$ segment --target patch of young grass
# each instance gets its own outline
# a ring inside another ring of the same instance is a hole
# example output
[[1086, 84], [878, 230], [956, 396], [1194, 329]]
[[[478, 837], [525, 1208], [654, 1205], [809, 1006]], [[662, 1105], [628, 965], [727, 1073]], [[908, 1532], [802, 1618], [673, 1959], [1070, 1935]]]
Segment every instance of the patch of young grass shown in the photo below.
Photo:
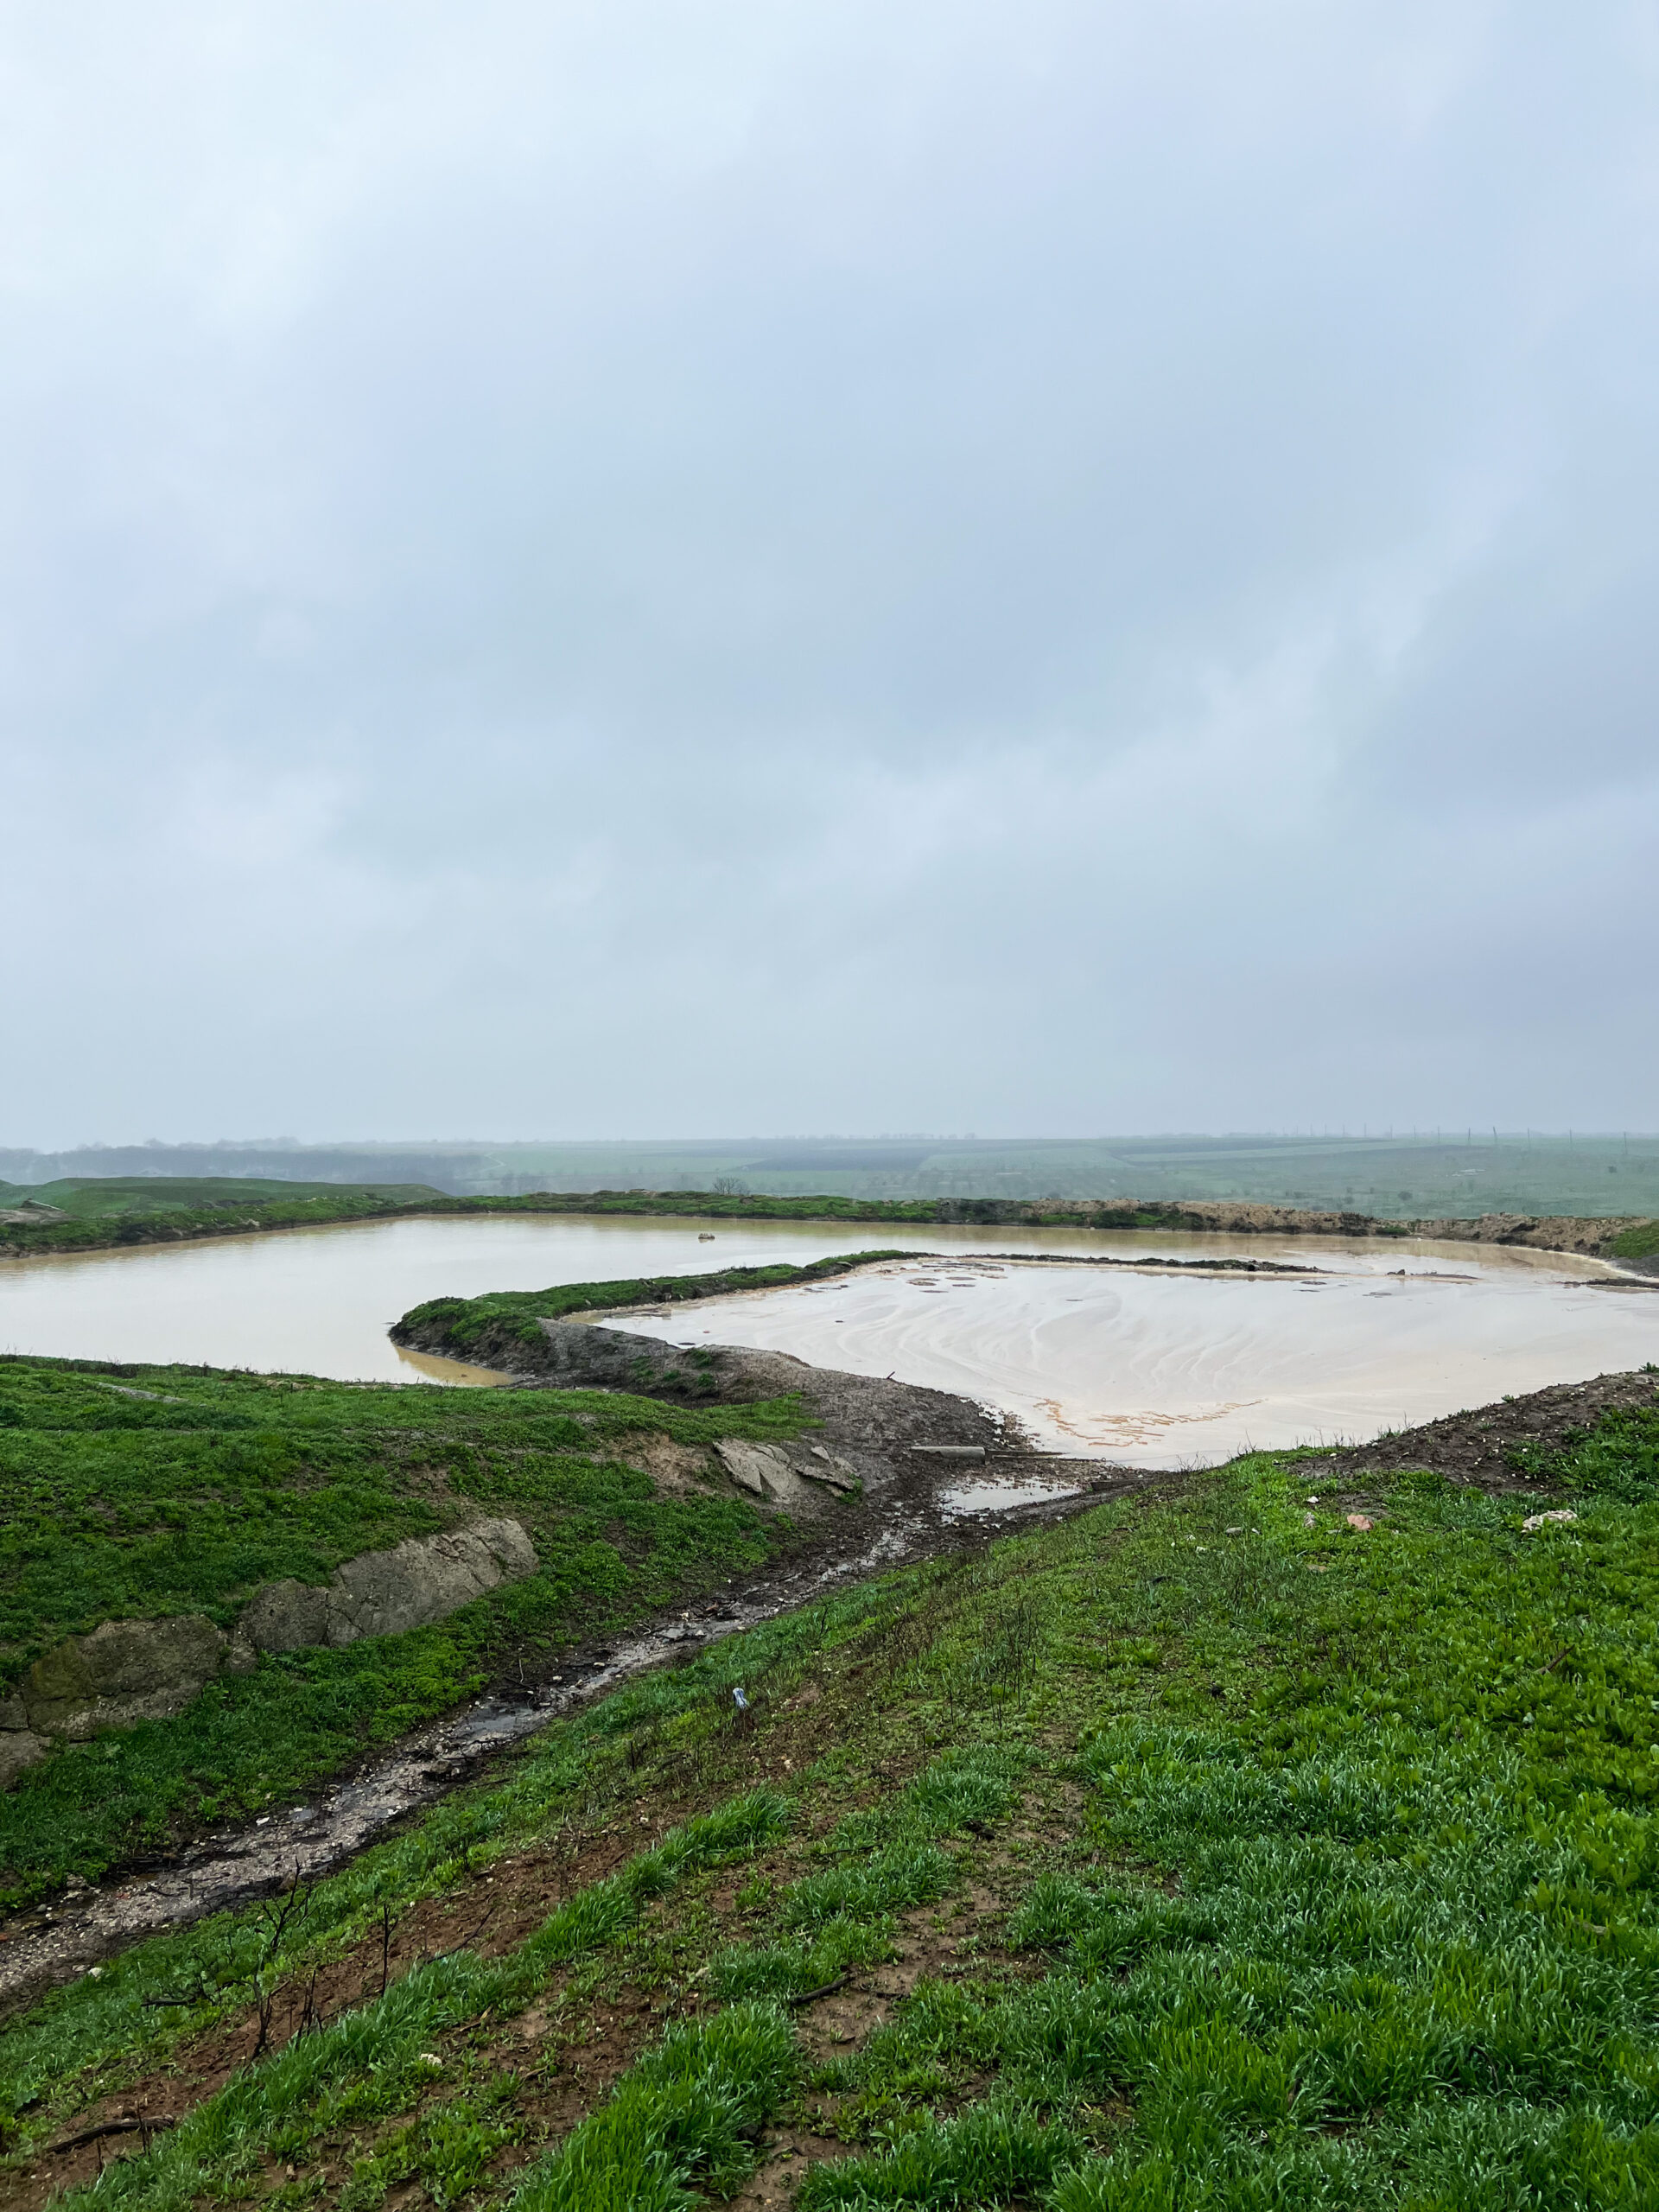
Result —
[[1075, 2165], [1082, 2145], [1064, 2125], [1045, 2125], [1027, 2111], [986, 2104], [944, 2122], [925, 2123], [896, 2136], [890, 2149], [875, 2157], [855, 2158], [810, 2169], [796, 2199], [797, 2212], [894, 2212], [894, 2208], [938, 2208], [989, 2206], [1045, 2198], [1056, 2180]]
[[709, 2020], [681, 2023], [631, 2069], [604, 2107], [582, 2122], [557, 2151], [529, 2174], [510, 2199], [515, 2212], [680, 2212], [694, 2203], [687, 2184], [696, 2179], [721, 2196], [730, 2195], [753, 2164], [752, 2136], [779, 2100], [798, 2067], [791, 2025], [781, 2012], [762, 2003], [734, 2005]]
[[743, 1856], [779, 1839], [787, 1829], [791, 1808], [775, 1793], [757, 1790], [684, 1824], [613, 1876], [582, 1890], [557, 1908], [516, 1950], [490, 1961], [465, 1948], [417, 1967], [378, 1999], [243, 2069], [146, 2152], [100, 2177], [100, 2198], [147, 2212], [175, 2212], [204, 2192], [222, 2193], [268, 2158], [294, 2159], [328, 2131], [403, 2112], [430, 2082], [434, 2043], [484, 2013], [522, 2010], [556, 1968], [620, 1938], [645, 1907], [697, 1870]]
[[339, 2196], [340, 2212], [374, 2212], [391, 2190], [417, 2179], [430, 2201], [444, 2212], [461, 2204], [487, 2182], [493, 2164], [523, 2133], [514, 2106], [520, 2084], [514, 2075], [500, 2075], [468, 2085], [460, 2094], [423, 2107], [413, 2120], [397, 2129], [372, 2154], [356, 2161], [352, 2177]]
[[[870, 2158], [810, 2173], [800, 2204], [999, 2203], [1012, 2191], [933, 2166], [908, 2148], [954, 2123], [925, 2118], [977, 2076], [980, 2111], [1012, 2108], [1094, 2139], [1030, 2193], [1056, 2212], [1153, 2208], [1398, 2207], [1403, 2212], [1644, 2206], [1659, 2194], [1659, 1834], [1652, 1815], [1659, 1700], [1651, 1651], [1659, 1527], [1653, 1506], [1619, 1499], [1607, 1471], [1629, 1468], [1629, 1423], [1612, 1416], [1552, 1470], [1588, 1499], [1580, 1526], [1522, 1533], [1523, 1506], [1410, 1477], [1395, 1484], [1364, 1534], [1330, 1512], [1305, 1527], [1295, 1462], [1250, 1459], [1128, 1520], [1121, 1509], [1017, 1548], [1060, 1572], [1053, 1605], [1068, 1665], [1027, 1699], [1077, 1742], [1093, 1807], [1086, 1847], [1100, 1872], [1039, 1872], [1010, 1919], [1009, 1942], [1051, 1961], [1039, 1980], [970, 1991], [922, 1986], [861, 2053], [824, 2071], [821, 2085], [852, 2095], [839, 2124], [875, 2135]], [[1158, 1669], [1087, 1667], [1077, 1652], [1154, 1645]]]
[[1507, 1455], [1518, 1470], [1575, 1497], [1606, 1497], [1630, 1503], [1659, 1499], [1659, 1408], [1611, 1409], [1586, 1432], [1555, 1447], [1524, 1443]]
[[796, 1998], [831, 1986], [856, 1967], [871, 1964], [892, 1955], [892, 1921], [885, 1915], [868, 1915], [856, 1918], [839, 1914], [810, 1925], [809, 1932], [779, 1942], [729, 1947], [715, 1955], [708, 1967], [710, 1993], [724, 2000], [755, 1997]]

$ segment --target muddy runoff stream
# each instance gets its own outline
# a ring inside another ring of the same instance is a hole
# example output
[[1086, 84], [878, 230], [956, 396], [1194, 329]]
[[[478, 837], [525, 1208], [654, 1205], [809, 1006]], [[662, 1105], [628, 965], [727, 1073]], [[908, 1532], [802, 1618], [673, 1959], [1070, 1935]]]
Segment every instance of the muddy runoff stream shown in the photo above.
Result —
[[[794, 1453], [804, 1467], [816, 1444], [861, 1487], [799, 1486], [788, 1504], [805, 1538], [778, 1567], [746, 1578], [725, 1595], [550, 1662], [545, 1680], [505, 1686], [410, 1735], [391, 1751], [300, 1804], [200, 1837], [163, 1865], [64, 1894], [0, 1927], [0, 2018], [148, 1936], [247, 1904], [328, 1873], [484, 1769], [494, 1756], [651, 1668], [683, 1662], [714, 1642], [810, 1602], [842, 1581], [949, 1552], [978, 1548], [1007, 1525], [1055, 1517], [1144, 1484], [1146, 1476], [1101, 1462], [1043, 1453], [995, 1411], [938, 1390], [808, 1367], [788, 1356], [723, 1347], [717, 1357], [721, 1399], [733, 1401], [804, 1391], [819, 1422]], [[598, 1327], [550, 1325], [548, 1362], [510, 1380], [532, 1387], [625, 1384], [639, 1390], [639, 1338]]]

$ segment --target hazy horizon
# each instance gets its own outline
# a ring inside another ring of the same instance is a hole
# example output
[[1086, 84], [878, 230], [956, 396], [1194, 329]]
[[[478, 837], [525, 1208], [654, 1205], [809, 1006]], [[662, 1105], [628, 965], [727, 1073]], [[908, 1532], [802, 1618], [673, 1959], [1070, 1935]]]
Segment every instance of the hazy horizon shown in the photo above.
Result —
[[1650, 8], [1196, 0], [562, 0], [437, 10], [22, 0], [0, 26], [0, 437], [7, 1144], [41, 1148], [176, 1128], [603, 1130], [1235, 1129], [1650, 1123], [1659, 1096], [1658, 391], [1659, 28]]
[[750, 1192], [761, 1196], [874, 1198], [1142, 1199], [1220, 1198], [1368, 1214], [1391, 1219], [1495, 1213], [1659, 1216], [1659, 1135], [1468, 1131], [1365, 1135], [1253, 1134], [1029, 1138], [830, 1135], [758, 1138], [496, 1141], [416, 1141], [402, 1144], [140, 1146], [45, 1154], [0, 1148], [0, 1183], [40, 1187], [77, 1178], [246, 1177], [298, 1184], [365, 1183], [435, 1188], [457, 1195], [635, 1191]]

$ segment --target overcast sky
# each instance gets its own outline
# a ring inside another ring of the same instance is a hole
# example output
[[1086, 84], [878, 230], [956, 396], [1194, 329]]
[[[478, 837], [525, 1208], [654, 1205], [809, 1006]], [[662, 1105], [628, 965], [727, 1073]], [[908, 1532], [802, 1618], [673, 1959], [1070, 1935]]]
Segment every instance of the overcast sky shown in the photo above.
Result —
[[1432, 1122], [1659, 1127], [1659, 7], [1605, 0], [11, 0], [0, 15], [0, 914], [6, 952], [0, 1143], [188, 1137], [1116, 1131]]

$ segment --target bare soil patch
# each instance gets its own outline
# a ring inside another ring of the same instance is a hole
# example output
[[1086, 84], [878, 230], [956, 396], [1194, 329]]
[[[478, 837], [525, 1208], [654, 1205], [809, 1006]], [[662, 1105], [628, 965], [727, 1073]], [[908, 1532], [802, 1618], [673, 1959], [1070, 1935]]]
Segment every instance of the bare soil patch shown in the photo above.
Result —
[[1374, 1472], [1424, 1469], [1493, 1493], [1536, 1490], [1538, 1479], [1515, 1468], [1510, 1457], [1522, 1445], [1558, 1449], [1590, 1428], [1606, 1413], [1622, 1408], [1650, 1408], [1659, 1402], [1659, 1373], [1639, 1371], [1604, 1375], [1581, 1383], [1555, 1386], [1433, 1421], [1306, 1465], [1327, 1465], [1333, 1478], [1346, 1478]]

